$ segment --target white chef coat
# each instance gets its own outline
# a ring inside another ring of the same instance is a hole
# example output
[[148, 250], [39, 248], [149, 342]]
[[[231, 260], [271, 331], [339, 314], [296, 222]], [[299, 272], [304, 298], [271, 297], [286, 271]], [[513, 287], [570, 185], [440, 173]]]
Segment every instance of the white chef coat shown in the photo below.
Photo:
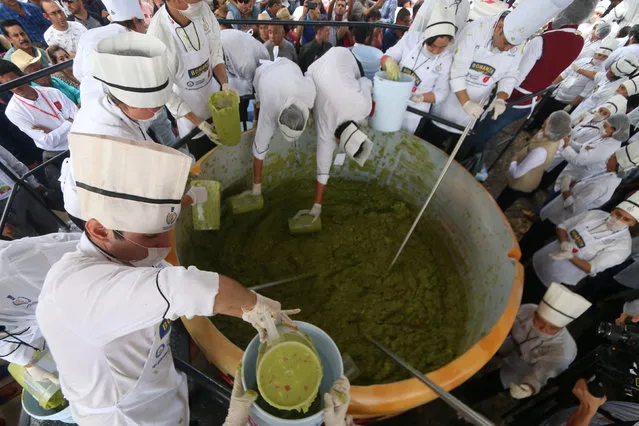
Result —
[[551, 221], [554, 225], [558, 225], [571, 217], [586, 211], [598, 208], [610, 200], [614, 192], [621, 182], [621, 178], [619, 178], [615, 172], [605, 172], [605, 173], [582, 179], [573, 186], [570, 191], [572, 195], [564, 200], [563, 196], [560, 195], [556, 197], [540, 210], [540, 219]]
[[[633, 263], [614, 276], [615, 280], [624, 286], [636, 289], [639, 289], [639, 237], [634, 237], [632, 240], [632, 255]], [[637, 306], [631, 311], [627, 311], [625, 306], [624, 308], [624, 312], [635, 314], [639, 314], [639, 300], [638, 298], [633, 306]]]
[[211, 316], [218, 289], [218, 274], [199, 270], [194, 267], [185, 268], [168, 266], [163, 268], [128, 266], [109, 256], [98, 248], [83, 233], [77, 251], [65, 254], [48, 272], [36, 310], [36, 317], [58, 368], [62, 390], [69, 403], [75, 420], [82, 425], [138, 425], [153, 426], [189, 424], [188, 393], [186, 375], [176, 372], [172, 359], [169, 342], [171, 322], [182, 316]]
[[[10, 169], [19, 177], [20, 177], [29, 172], [29, 168], [16, 158], [7, 150], [4, 147], [0, 146], [0, 162]], [[10, 193], [14, 186], [14, 181], [0, 169], [0, 200], [2, 200], [9, 197]], [[25, 180], [34, 188], [38, 187], [40, 184], [32, 174]]]
[[[0, 290], [3, 294], [0, 298], [0, 324], [4, 326], [8, 333], [0, 332], [0, 358], [19, 365], [27, 365], [31, 360], [36, 350], [29, 346], [44, 350], [44, 340], [37, 322], [35, 312], [41, 290], [47, 273], [53, 264], [57, 262], [64, 254], [75, 250], [81, 235], [80, 233], [56, 233], [35, 237], [29, 237], [9, 242], [0, 240], [0, 272]], [[12, 337], [9, 332], [17, 337]]]
[[[450, 85], [451, 91], [446, 99], [440, 104], [435, 105], [432, 109], [433, 114], [465, 127], [471, 119], [464, 111], [454, 93], [466, 89], [470, 100], [479, 103], [482, 99], [487, 98], [496, 84], [498, 91], [503, 92], [509, 95], [516, 86], [519, 78], [519, 66], [523, 53], [523, 46], [518, 46], [506, 52], [493, 51], [492, 40], [495, 27], [501, 15], [496, 15], [479, 19], [466, 25], [456, 39], [455, 51], [450, 76]], [[461, 134], [462, 132], [434, 121], [433, 123], [439, 127], [450, 132]]]
[[581, 59], [586, 58], [590, 60], [596, 52], [597, 49], [603, 40], [604, 39], [600, 39], [593, 41], [590, 34], [588, 36], [584, 38], [584, 45], [580, 53], [577, 58], [577, 60]]
[[310, 65], [306, 73], [314, 82], [316, 89], [316, 95], [313, 113], [317, 130], [317, 182], [326, 185], [329, 178], [334, 150], [337, 146], [335, 132], [338, 126], [347, 121], [353, 121], [358, 122], [368, 117], [372, 108], [372, 84], [370, 80], [360, 76], [360, 71], [354, 56], [347, 48], [339, 47], [333, 47], [320, 58]]
[[538, 332], [533, 326], [533, 318], [538, 305], [534, 304], [525, 304], [520, 307], [511, 331], [498, 352], [504, 357], [503, 365], [500, 371], [500, 379], [504, 388], [508, 388], [510, 384], [520, 384], [527, 383], [535, 388], [535, 393], [539, 392], [549, 379], [557, 376], [567, 369], [577, 356], [577, 345], [565, 326], [556, 334], [551, 336]]
[[57, 45], [72, 53], [77, 51], [80, 38], [88, 30], [81, 23], [73, 21], [68, 21], [68, 27], [66, 31], [60, 31], [51, 26], [44, 32], [44, 36], [45, 40], [49, 46], [53, 45]]
[[[33, 101], [14, 94], [8, 104], [5, 113], [8, 119], [33, 140], [36, 146], [46, 151], [63, 151], [68, 149], [68, 134], [72, 125], [67, 119], [75, 119], [78, 108], [70, 99], [57, 89], [39, 86], [34, 88], [38, 94], [38, 98]], [[40, 126], [50, 129], [49, 133], [33, 129], [34, 126]]]
[[574, 146], [570, 145], [562, 151], [561, 155], [568, 163], [557, 179], [555, 185], [555, 191], [559, 191], [562, 178], [567, 175], [571, 177], [573, 181], [578, 181], [588, 177], [596, 175], [605, 171], [607, 161], [621, 146], [621, 142], [611, 137], [607, 138], [598, 137], [585, 143], [578, 149]]
[[[570, 144], [574, 150], [580, 150], [582, 145], [587, 142], [596, 138], [600, 138], [601, 134], [600, 131], [603, 121], [599, 122], [593, 122], [592, 120], [595, 114], [589, 113], [576, 125], [572, 128], [570, 139]], [[564, 162], [565, 160], [562, 153], [565, 148], [563, 142], [561, 142], [551, 162], [546, 168], [545, 171], [550, 171], [560, 164]]]
[[[554, 91], [552, 95], [558, 102], [568, 103], [572, 102], [577, 96], [581, 96], [586, 88], [593, 80], [591, 80], [587, 77], [576, 72], [570, 66], [560, 74], [562, 80]], [[591, 71], [600, 72], [604, 70], [604, 67], [602, 63], [595, 65], [592, 64], [592, 57], [577, 59], [574, 63], [584, 70]], [[584, 97], [590, 96], [591, 90], [589, 87], [590, 91]]]
[[256, 70], [260, 64], [260, 60], [269, 60], [270, 56], [265, 46], [249, 34], [245, 32], [233, 29], [226, 29], [220, 32], [221, 41], [226, 62], [229, 84], [232, 87], [238, 90], [240, 95], [249, 95], [253, 94], [253, 80]]
[[595, 23], [586, 21], [580, 24], [579, 25], [577, 29], [581, 34], [584, 38], [589, 37], [591, 33]]
[[639, 0], [623, 0], [611, 11], [605, 16], [600, 19], [611, 24], [617, 21], [620, 29], [626, 26], [631, 26], [639, 20]]
[[[578, 247], [578, 251], [574, 256], [590, 263], [591, 267], [590, 277], [595, 275], [626, 260], [631, 253], [631, 237], [628, 228], [615, 232], [610, 231], [606, 225], [606, 220], [610, 217], [609, 213], [599, 210], [591, 210], [577, 215], [561, 223], [558, 227], [567, 231], [569, 240]], [[549, 286], [553, 281], [567, 285], [575, 285], [589, 274], [576, 266], [569, 260], [553, 260], [549, 254], [560, 252], [560, 243], [556, 240], [536, 252], [533, 256], [533, 267], [539, 279], [545, 286]]]
[[268, 151], [270, 142], [275, 132], [279, 127], [278, 121], [281, 111], [288, 99], [294, 99], [300, 104], [310, 110], [314, 105], [316, 94], [315, 86], [311, 78], [303, 75], [298, 65], [287, 58], [278, 57], [274, 62], [269, 61], [257, 68], [253, 82], [255, 89], [255, 98], [260, 106], [260, 111], [253, 146], [253, 156], [263, 161]]
[[622, 57], [627, 54], [632, 54], [639, 58], [639, 44], [633, 44], [621, 47], [615, 50], [609, 55], [608, 59], [604, 62], [604, 66], [606, 70], [613, 64]]
[[435, 3], [440, 3], [445, 8], [451, 8], [455, 13], [455, 18], [456, 34], [466, 25], [471, 8], [469, 0], [425, 0], [421, 6], [408, 30], [408, 33], [415, 32], [421, 35], [425, 30], [430, 20]]
[[170, 71], [175, 75], [173, 90], [175, 94], [166, 105], [172, 115], [178, 119], [178, 128], [181, 138], [190, 132], [195, 126], [183, 116], [191, 112], [203, 120], [211, 117], [208, 101], [211, 95], [221, 87], [213, 77], [213, 70], [216, 65], [224, 63], [224, 57], [220, 35], [220, 28], [212, 11], [207, 7], [202, 7], [202, 15], [194, 18], [188, 26], [182, 27], [171, 18], [164, 4], [154, 15], [146, 33], [155, 36], [166, 45]]
[[[442, 103], [448, 96], [450, 92], [449, 79], [450, 68], [453, 60], [453, 54], [451, 49], [447, 49], [436, 55], [423, 53], [427, 49], [422, 45], [425, 41], [421, 33], [413, 32], [408, 32], [396, 44], [386, 51], [385, 55], [391, 56], [399, 65], [402, 72], [412, 76], [415, 80], [412, 95], [421, 95], [425, 93], [433, 92], [435, 96], [435, 104]], [[422, 117], [416, 114], [406, 111], [402, 128], [410, 133], [414, 133]], [[432, 103], [409, 101], [408, 105], [425, 112], [429, 111]]]
[[610, 81], [606, 76], [606, 72], [601, 71], [596, 74], [594, 80], [586, 85], [583, 92], [580, 96], [586, 98], [571, 112], [571, 119], [576, 120], [583, 114], [598, 107], [606, 102], [611, 97], [615, 94], [617, 88], [629, 78], [623, 77], [613, 81]]

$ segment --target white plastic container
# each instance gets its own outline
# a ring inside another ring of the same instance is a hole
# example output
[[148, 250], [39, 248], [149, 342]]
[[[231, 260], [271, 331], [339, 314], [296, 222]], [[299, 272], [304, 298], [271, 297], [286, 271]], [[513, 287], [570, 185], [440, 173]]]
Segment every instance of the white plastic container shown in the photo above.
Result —
[[414, 78], [404, 73], [400, 73], [400, 80], [396, 81], [386, 80], [386, 72], [380, 71], [375, 74], [373, 88], [374, 113], [371, 121], [371, 125], [373, 129], [383, 132], [395, 132], [401, 129], [407, 107], [414, 85]]
[[[323, 394], [329, 391], [335, 381], [343, 375], [343, 364], [340, 352], [333, 340], [322, 330], [312, 324], [296, 321], [301, 331], [307, 334], [312, 340], [321, 360], [324, 375], [320, 385], [318, 398], [321, 402], [321, 409], [316, 413], [308, 412], [308, 417], [296, 420], [283, 419], [276, 417], [265, 411], [255, 403], [251, 407], [250, 416], [259, 426], [320, 426], [323, 422], [322, 410], [324, 406], [323, 399]], [[259, 345], [260, 347], [259, 337], [256, 335], [246, 348], [242, 360], [243, 371], [242, 384], [244, 390], [249, 389], [257, 390], [256, 367]]]
[[53, 410], [46, 410], [42, 408], [36, 399], [27, 392], [23, 390], [22, 397], [22, 406], [25, 412], [30, 416], [38, 420], [53, 421], [57, 421], [69, 424], [73, 424], [77, 423], [73, 419], [70, 407], [67, 406], [61, 410], [57, 409]]

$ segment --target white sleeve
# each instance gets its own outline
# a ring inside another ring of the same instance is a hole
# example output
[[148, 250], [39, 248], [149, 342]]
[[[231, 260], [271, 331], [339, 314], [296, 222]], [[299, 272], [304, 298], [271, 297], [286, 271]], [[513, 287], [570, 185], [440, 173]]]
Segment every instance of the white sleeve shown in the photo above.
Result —
[[433, 93], [435, 96], [435, 104], [441, 103], [449, 96], [450, 92], [450, 84], [449, 80], [450, 68], [452, 64], [453, 57], [452, 55], [447, 57], [443, 60], [441, 64], [442, 66], [440, 71], [437, 76], [433, 89]]
[[517, 84], [518, 87], [525, 79], [530, 71], [541, 57], [543, 52], [543, 41], [542, 37], [538, 36], [531, 40], [525, 45], [524, 49], [524, 53], [519, 66], [519, 74]]
[[65, 95], [63, 93], [59, 92], [57, 97], [59, 101], [63, 104], [63, 111], [67, 112], [67, 116], [65, 118], [75, 119], [76, 116], [79, 109], [75, 103], [69, 98]]
[[626, 4], [622, 0], [613, 10], [608, 13], [605, 17], [601, 18], [602, 21], [612, 25], [613, 22], [617, 22], [624, 18], [626, 13]]
[[261, 110], [254, 139], [252, 150], [254, 157], [263, 161], [269, 149], [270, 142], [276, 130], [277, 124], [275, 119], [271, 115], [271, 111]]
[[535, 168], [540, 166], [546, 161], [547, 155], [547, 151], [542, 148], [536, 148], [530, 152], [520, 163], [514, 162], [510, 163], [509, 171], [513, 178], [517, 179], [521, 177], [527, 173]]
[[57, 128], [52, 130], [48, 133], [31, 128], [36, 124], [31, 122], [29, 118], [14, 110], [6, 110], [6, 117], [22, 131], [30, 137], [39, 148], [49, 151], [57, 151], [63, 149], [68, 149], [68, 143], [60, 146], [61, 142], [67, 139], [72, 123], [66, 120]]
[[[0, 161], [1, 161], [18, 176], [21, 177], [29, 171], [28, 167], [21, 162], [8, 151], [4, 147], [0, 146]], [[40, 185], [34, 176], [30, 175], [27, 179], [27, 181], [34, 189]]]
[[454, 51], [454, 56], [451, 67], [450, 76], [450, 88], [455, 93], [466, 89], [466, 78], [473, 59], [475, 47], [475, 41], [473, 36], [473, 32], [477, 33], [481, 31], [476, 24], [472, 23], [465, 26], [463, 30], [459, 33], [457, 44]]
[[543, 386], [545, 386], [548, 380], [557, 376], [567, 369], [575, 358], [577, 354], [576, 347], [565, 348], [563, 344], [562, 347], [552, 348], [545, 353], [543, 357], [537, 361], [523, 378], [521, 383], [526, 383], [530, 385], [535, 389], [535, 393], [539, 392]]
[[322, 129], [318, 129], [317, 144], [317, 181], [321, 184], [326, 185], [329, 179], [333, 158], [333, 154], [337, 146], [334, 136], [331, 132]]
[[393, 58], [398, 64], [402, 59], [407, 42], [410, 37], [408, 32], [393, 46], [387, 50], [384, 54], [384, 56], [389, 56]]
[[503, 92], [510, 96], [513, 90], [517, 85], [519, 80], [520, 72], [518, 67], [521, 63], [521, 55], [520, 60], [510, 64], [510, 67], [504, 75], [499, 79], [497, 86], [497, 92]]
[[595, 201], [599, 200], [606, 192], [606, 189], [600, 185], [588, 184], [581, 190], [576, 194], [575, 194], [573, 189], [574, 206], [573, 209], [580, 211], [584, 211], [600, 207], [604, 203], [597, 203], [600, 205], [593, 205]]
[[588, 262], [591, 266], [590, 276], [594, 276], [597, 274], [622, 263], [632, 254], [630, 241], [621, 241], [614, 245], [606, 247], [596, 254], [597, 255]]
[[604, 70], [608, 70], [613, 63], [617, 61], [623, 51], [623, 48], [618, 48], [610, 54], [606, 60], [604, 62]]
[[639, 314], [639, 299], [636, 299], [630, 302], [626, 302], [623, 307], [623, 312], [631, 315], [635, 315]]
[[569, 218], [560, 224], [556, 227], [564, 230], [568, 230], [572, 228], [582, 221], [582, 220], [586, 220], [587, 216], [592, 216], [594, 212], [596, 214], [597, 211], [587, 211], [574, 216]]
[[598, 162], [607, 160], [619, 147], [621, 143], [607, 143], [607, 142], [589, 150], [582, 148], [578, 154], [572, 146], [568, 146], [561, 154], [563, 158], [571, 164], [578, 166], [587, 166]]
[[220, 34], [220, 28], [216, 18], [210, 8], [206, 6], [206, 10], [205, 14], [209, 16], [204, 17], [204, 19], [211, 27], [211, 37], [209, 40], [209, 47], [211, 62], [210, 66], [212, 68], [219, 64], [224, 64], [224, 56], [223, 52], [221, 39]]

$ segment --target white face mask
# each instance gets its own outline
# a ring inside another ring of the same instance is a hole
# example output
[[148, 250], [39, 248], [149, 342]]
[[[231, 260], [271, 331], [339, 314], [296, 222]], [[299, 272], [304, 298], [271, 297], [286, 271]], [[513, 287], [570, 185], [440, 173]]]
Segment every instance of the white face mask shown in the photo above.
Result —
[[602, 61], [597, 59], [592, 59], [591, 62], [592, 65], [598, 65], [602, 63]]
[[433, 56], [433, 55], [428, 49], [427, 45], [425, 43], [422, 45], [421, 54], [427, 57]]
[[605, 119], [604, 115], [600, 113], [596, 113], [592, 118], [591, 121], [594, 122], [600, 122], [604, 120]]
[[183, 14], [183, 15], [191, 20], [195, 17], [198, 16], [202, 16], [204, 9], [205, 5], [204, 1], [199, 1], [198, 3], [188, 4], [187, 10], [183, 10], [179, 12]]
[[135, 245], [146, 249], [148, 253], [146, 257], [142, 259], [134, 261], [129, 261], [127, 262], [136, 267], [152, 267], [160, 262], [166, 258], [171, 251], [171, 247], [147, 247], [133, 241], [127, 238], [123, 234], [119, 233], [118, 234], [127, 241]]
[[137, 122], [146, 125], [151, 125], [155, 120], [159, 118], [159, 117], [162, 113], [162, 108], [159, 109], [159, 110], [155, 112], [153, 116], [147, 119], [141, 120], [137, 120]]
[[611, 216], [606, 220], [606, 224], [609, 230], [615, 232], [621, 231], [627, 228], [628, 226], [624, 223], [616, 218], [612, 216]]

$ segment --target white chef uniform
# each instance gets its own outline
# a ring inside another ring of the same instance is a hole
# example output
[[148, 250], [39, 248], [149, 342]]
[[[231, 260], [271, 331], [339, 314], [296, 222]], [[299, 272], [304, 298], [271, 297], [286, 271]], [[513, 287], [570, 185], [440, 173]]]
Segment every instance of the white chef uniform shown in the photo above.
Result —
[[[62, 390], [68, 400], [75, 419], [82, 425], [176, 425], [189, 423], [188, 396], [186, 377], [174, 369], [169, 342], [171, 322], [181, 316], [212, 315], [219, 279], [216, 273], [201, 271], [194, 267], [134, 267], [119, 261], [97, 247], [84, 233], [77, 251], [66, 255], [49, 270], [36, 311], [37, 318], [58, 367]], [[95, 218], [108, 228], [131, 232], [150, 233], [163, 232], [171, 228], [180, 212], [180, 199], [184, 190], [191, 162], [190, 157], [163, 145], [105, 137], [71, 134], [70, 144], [79, 191], [82, 219]]]
[[[518, 46], [506, 52], [494, 51], [492, 44], [494, 29], [501, 15], [480, 18], [466, 25], [456, 39], [455, 52], [450, 74], [450, 93], [446, 99], [432, 108], [432, 114], [453, 122], [461, 126], [466, 126], [470, 119], [464, 111], [455, 94], [457, 92], [465, 89], [471, 101], [478, 102], [488, 97], [496, 84], [499, 92], [506, 92], [509, 96], [519, 80], [519, 67], [523, 52], [523, 46]], [[439, 127], [450, 132], [461, 134], [462, 132], [440, 123], [433, 122]]]
[[37, 322], [35, 312], [41, 290], [47, 273], [51, 267], [55, 263], [66, 253], [75, 251], [81, 234], [77, 233], [56, 233], [35, 237], [28, 237], [13, 241], [0, 241], [0, 262], [2, 274], [0, 278], [0, 288], [3, 294], [0, 300], [0, 324], [7, 329], [0, 333], [0, 358], [19, 365], [26, 365], [31, 361], [36, 350], [41, 350], [45, 349], [44, 340]]
[[192, 5], [198, 7], [201, 13], [193, 18], [187, 27], [182, 27], [171, 18], [164, 4], [153, 17], [149, 26], [147, 33], [158, 38], [166, 45], [168, 50], [169, 68], [174, 76], [173, 90], [175, 94], [166, 105], [173, 116], [177, 118], [180, 137], [183, 137], [196, 127], [184, 116], [190, 112], [204, 120], [211, 117], [208, 101], [211, 95], [221, 88], [213, 76], [213, 70], [216, 65], [225, 63], [222, 46], [220, 39], [220, 30], [218, 22], [210, 8], [203, 1]]
[[624, 0], [617, 5], [614, 9], [601, 19], [602, 21], [610, 23], [617, 22], [620, 29], [626, 26], [631, 26], [639, 20], [639, 0]]
[[[598, 273], [623, 262], [631, 253], [631, 237], [628, 228], [618, 231], [612, 231], [607, 227], [606, 222], [610, 215], [606, 212], [599, 210], [591, 210], [568, 219], [557, 227], [566, 230], [570, 241], [579, 247], [575, 257], [585, 260], [591, 264], [590, 276], [594, 276]], [[535, 272], [542, 283], [547, 286], [551, 283], [559, 281], [569, 285], [575, 285], [589, 274], [576, 266], [568, 260], [553, 260], [549, 254], [560, 252], [560, 245], [558, 241], [554, 241], [536, 252], [533, 256], [533, 264]]]
[[317, 182], [326, 185], [329, 178], [334, 150], [337, 146], [335, 132], [338, 126], [347, 121], [360, 121], [369, 116], [372, 106], [371, 81], [361, 75], [355, 58], [348, 49], [341, 47], [333, 47], [308, 68], [306, 75], [313, 79], [316, 89], [316, 95], [313, 113], [317, 130]]
[[253, 80], [256, 70], [260, 64], [260, 60], [269, 60], [270, 56], [265, 46], [249, 34], [245, 32], [233, 29], [226, 29], [220, 32], [221, 41], [226, 61], [229, 85], [238, 90], [240, 96], [253, 94]]
[[[436, 7], [433, 11], [429, 25], [425, 33], [408, 32], [396, 44], [386, 51], [385, 55], [392, 57], [399, 65], [400, 71], [412, 76], [415, 80], [412, 95], [421, 95], [425, 93], [434, 92], [436, 104], [444, 102], [450, 93], [449, 78], [450, 69], [453, 59], [452, 49], [447, 49], [436, 55], [430, 54], [424, 44], [427, 39], [440, 34], [454, 36], [455, 30], [454, 26], [450, 24], [454, 17], [451, 11]], [[422, 117], [416, 114], [407, 111], [401, 128], [413, 134], [417, 128]], [[408, 105], [425, 112], [429, 112], [432, 104], [424, 102], [414, 102], [410, 99]]]
[[[630, 288], [639, 289], [639, 236], [632, 239], [632, 255], [633, 263], [614, 276], [614, 280], [625, 286]], [[634, 301], [636, 308], [632, 313], [639, 314], [639, 298]], [[631, 313], [625, 306], [624, 306], [624, 312]]]
[[605, 69], [608, 69], [615, 62], [623, 56], [627, 54], [631, 54], [639, 58], [639, 44], [633, 44], [631, 45], [625, 46], [617, 48], [608, 58], [604, 63]]
[[314, 105], [316, 93], [315, 86], [311, 78], [303, 75], [298, 65], [286, 58], [279, 57], [273, 62], [267, 62], [257, 68], [253, 82], [255, 89], [256, 102], [260, 104], [260, 112], [253, 147], [253, 156], [263, 161], [268, 151], [270, 142], [275, 132], [279, 128], [278, 119], [287, 102], [298, 104], [300, 108], [310, 110]]
[[[560, 74], [562, 80], [551, 96], [562, 103], [570, 103], [578, 96], [582, 96], [585, 89], [592, 80], [585, 76], [578, 73], [570, 67], [569, 67]], [[596, 65], [592, 64], [592, 57], [585, 57], [575, 61], [574, 64], [587, 71], [601, 72], [604, 68], [602, 62]], [[590, 96], [590, 91], [584, 96], [585, 97]]]
[[618, 177], [616, 172], [605, 172], [601, 174], [585, 178], [576, 183], [569, 191], [573, 194], [566, 199], [561, 195], [556, 197], [541, 209], [539, 217], [543, 220], [548, 220], [555, 225], [557, 225], [576, 215], [589, 210], [595, 209], [600, 207], [610, 200], [614, 192], [621, 182], [621, 178]]
[[408, 33], [414, 32], [421, 34], [425, 31], [431, 18], [435, 4], [440, 4], [445, 8], [450, 9], [455, 13], [454, 24], [455, 24], [457, 34], [466, 25], [470, 11], [470, 2], [467, 0], [425, 0], [421, 6], [408, 30]]
[[[68, 134], [72, 124], [68, 119], [75, 119], [78, 108], [70, 99], [57, 89], [39, 86], [34, 88], [38, 94], [37, 100], [33, 101], [14, 94], [8, 104], [5, 113], [8, 119], [32, 139], [37, 147], [47, 151], [63, 151], [68, 149]], [[49, 133], [39, 130], [33, 129], [34, 126], [40, 126], [50, 129]]]

